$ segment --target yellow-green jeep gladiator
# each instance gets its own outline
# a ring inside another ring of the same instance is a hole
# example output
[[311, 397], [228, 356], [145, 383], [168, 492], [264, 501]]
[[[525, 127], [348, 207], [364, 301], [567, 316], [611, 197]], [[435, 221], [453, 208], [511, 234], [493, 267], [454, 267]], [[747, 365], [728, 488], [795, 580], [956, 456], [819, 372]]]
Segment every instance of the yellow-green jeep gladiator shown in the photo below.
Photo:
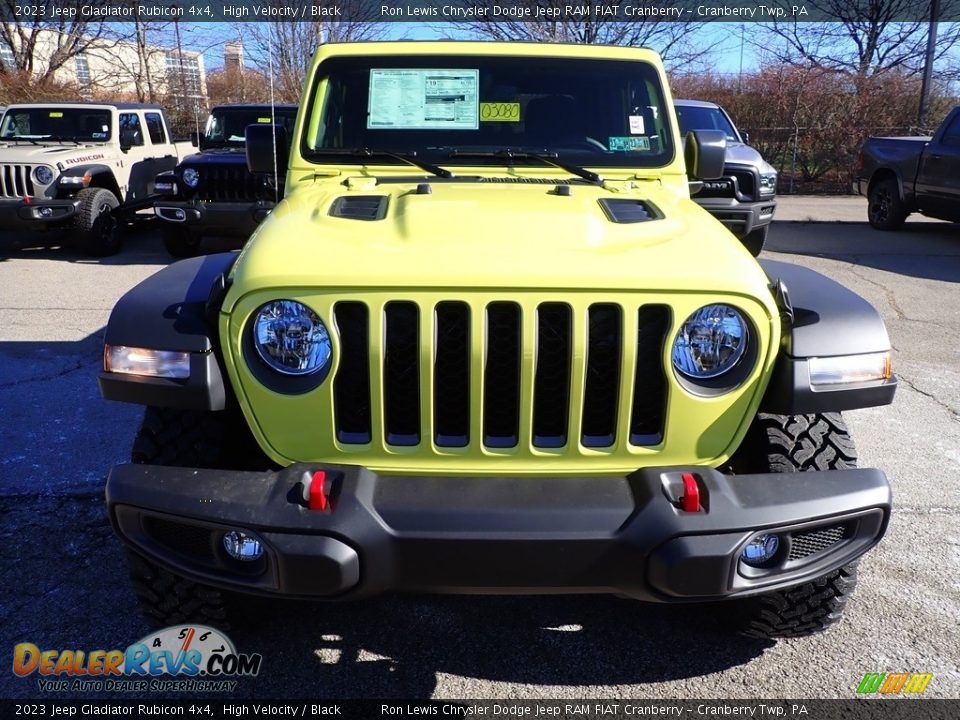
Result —
[[[324, 45], [310, 67], [290, 152], [285, 197], [241, 251], [175, 262], [122, 297], [109, 320], [100, 385], [104, 397], [148, 406], [129, 463], [112, 468], [106, 490], [111, 521], [130, 550], [130, 569], [146, 617], [161, 626], [195, 619], [229, 628], [247, 595], [346, 600], [390, 590], [487, 593], [598, 592], [657, 602], [722, 601], [742, 631], [772, 638], [817, 632], [838, 618], [856, 581], [856, 561], [885, 534], [892, 498], [883, 472], [856, 467], [854, 446], [839, 411], [888, 404], [895, 393], [886, 328], [873, 306], [838, 284], [804, 267], [757, 259], [690, 197], [690, 184], [721, 175], [724, 154], [722, 134], [696, 131], [682, 144], [663, 68], [655, 52], [629, 48], [515, 43], [402, 42]], [[248, 131], [248, 163], [255, 173], [282, 162], [271, 125]]]

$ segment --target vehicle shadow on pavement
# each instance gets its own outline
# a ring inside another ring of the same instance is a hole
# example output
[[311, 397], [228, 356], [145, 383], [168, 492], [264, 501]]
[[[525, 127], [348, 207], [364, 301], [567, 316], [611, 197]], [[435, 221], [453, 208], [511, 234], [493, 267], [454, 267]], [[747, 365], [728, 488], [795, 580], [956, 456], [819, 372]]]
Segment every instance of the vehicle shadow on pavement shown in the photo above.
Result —
[[[467, 694], [471, 677], [488, 682], [570, 687], [636, 685], [707, 675], [752, 661], [773, 643], [736, 637], [720, 628], [712, 609], [701, 606], [661, 606], [607, 596], [533, 596], [515, 597], [423, 596], [398, 594], [350, 604], [272, 603], [268, 621], [255, 632], [242, 634], [242, 646], [264, 653], [264, 665], [259, 682], [275, 674], [283, 677], [285, 693], [336, 698], [430, 698], [437, 688], [438, 674], [455, 676]], [[269, 661], [283, 656], [282, 667]]]
[[960, 225], [936, 222], [908, 222], [900, 231], [886, 232], [875, 230], [865, 223], [824, 224], [820, 223], [776, 222], [772, 225], [762, 258], [769, 253], [831, 258], [906, 276], [948, 282], [960, 282]]
[[20, 233], [0, 233], [0, 263], [14, 258], [22, 260], [51, 260], [73, 263], [106, 265], [110, 266], [136, 264], [167, 264], [172, 260], [164, 249], [157, 233], [153, 232], [155, 223], [145, 222], [122, 228], [123, 244], [118, 254], [105, 257], [96, 257], [84, 254], [74, 246], [71, 232], [66, 230], [54, 230], [46, 232]]

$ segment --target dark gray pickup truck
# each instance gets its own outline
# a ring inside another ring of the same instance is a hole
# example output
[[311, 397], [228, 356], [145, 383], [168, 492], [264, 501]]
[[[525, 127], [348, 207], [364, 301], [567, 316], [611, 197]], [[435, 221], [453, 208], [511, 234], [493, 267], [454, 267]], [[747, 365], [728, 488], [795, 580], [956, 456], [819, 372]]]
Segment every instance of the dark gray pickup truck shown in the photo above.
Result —
[[910, 213], [918, 212], [930, 217], [952, 221], [960, 221], [960, 105], [949, 113], [931, 137], [872, 137], [867, 139], [860, 151], [853, 191], [868, 197], [868, 219], [872, 227], [882, 230], [893, 230], [899, 228]]

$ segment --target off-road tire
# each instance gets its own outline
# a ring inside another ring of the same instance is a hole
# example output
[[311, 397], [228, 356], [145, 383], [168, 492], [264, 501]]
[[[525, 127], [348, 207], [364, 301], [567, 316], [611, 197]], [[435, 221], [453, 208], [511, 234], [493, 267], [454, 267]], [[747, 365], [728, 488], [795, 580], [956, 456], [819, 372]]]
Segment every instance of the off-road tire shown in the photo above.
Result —
[[[260, 452], [239, 411], [206, 412], [166, 408], [148, 407], [133, 446], [132, 459], [134, 463], [198, 468], [265, 469], [270, 466], [269, 460]], [[128, 566], [135, 593], [145, 618], [151, 626], [161, 627], [188, 622], [208, 624], [225, 631], [253, 623], [261, 601], [190, 580], [160, 567], [132, 550], [128, 550]]]
[[250, 610], [256, 601], [240, 597], [232, 593], [186, 579], [154, 564], [128, 548], [127, 561], [130, 578], [144, 618], [151, 627], [159, 628], [188, 623], [195, 623], [209, 625], [223, 631], [230, 631], [249, 624], [256, 617]]
[[870, 188], [868, 195], [868, 221], [873, 228], [886, 231], [896, 230], [902, 227], [909, 212], [900, 196], [899, 184], [895, 178], [889, 177], [878, 181]]
[[753, 230], [742, 238], [741, 242], [751, 254], [755, 257], [759, 256], [766, 242], [769, 228], [769, 225]]
[[73, 229], [76, 234], [75, 241], [79, 249], [85, 254], [96, 257], [103, 257], [115, 254], [120, 250], [122, 239], [118, 221], [113, 212], [119, 205], [117, 198], [111, 191], [103, 188], [85, 188], [76, 195], [80, 202], [78, 210], [73, 220]]
[[201, 235], [188, 229], [181, 224], [175, 224], [163, 220], [161, 231], [163, 244], [170, 255], [175, 258], [187, 258], [196, 256], [199, 252], [202, 239]]
[[[785, 473], [855, 468], [857, 459], [855, 447], [840, 413], [790, 416], [758, 414], [739, 450], [731, 461], [731, 469], [738, 473], [761, 472]], [[727, 623], [740, 633], [749, 637], [765, 639], [802, 637], [824, 630], [839, 620], [857, 581], [857, 563], [854, 562], [814, 580], [792, 588], [725, 603], [723, 616]]]

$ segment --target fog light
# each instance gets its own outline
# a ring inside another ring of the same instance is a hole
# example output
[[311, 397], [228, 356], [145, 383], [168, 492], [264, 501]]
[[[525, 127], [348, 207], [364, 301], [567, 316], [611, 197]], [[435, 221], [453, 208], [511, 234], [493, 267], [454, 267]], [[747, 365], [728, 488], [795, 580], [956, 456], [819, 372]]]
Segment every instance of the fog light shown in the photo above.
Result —
[[224, 534], [223, 540], [223, 544], [226, 551], [232, 558], [242, 561], [255, 561], [261, 558], [263, 554], [263, 546], [259, 538], [252, 534], [244, 531], [232, 530]]
[[49, 218], [53, 216], [53, 209], [49, 207], [41, 207], [38, 211], [40, 217], [45, 218]]
[[776, 554], [779, 548], [779, 536], [772, 534], [763, 534], [752, 539], [742, 551], [741, 558], [746, 564], [757, 567], [765, 564], [771, 560]]

